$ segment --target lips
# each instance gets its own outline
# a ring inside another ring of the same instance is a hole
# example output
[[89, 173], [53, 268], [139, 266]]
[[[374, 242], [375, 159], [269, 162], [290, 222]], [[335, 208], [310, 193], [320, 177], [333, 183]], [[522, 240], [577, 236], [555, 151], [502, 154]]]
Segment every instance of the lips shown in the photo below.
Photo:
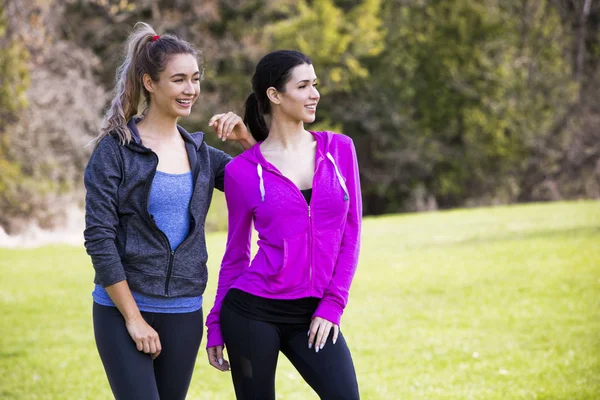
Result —
[[192, 101], [192, 99], [178, 99], [176, 100], [179, 104], [184, 105], [191, 105]]

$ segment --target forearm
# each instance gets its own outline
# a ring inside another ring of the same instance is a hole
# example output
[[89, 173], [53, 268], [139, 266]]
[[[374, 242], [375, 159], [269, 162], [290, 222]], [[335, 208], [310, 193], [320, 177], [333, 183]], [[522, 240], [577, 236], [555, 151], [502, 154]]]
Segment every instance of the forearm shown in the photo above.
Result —
[[239, 140], [238, 143], [240, 143], [244, 149], [245, 150], [247, 150], [255, 145], [257, 142], [254, 138], [254, 137], [250, 135], [245, 139]]
[[321, 300], [313, 316], [317, 316], [328, 320], [339, 325], [343, 313], [348, 302], [350, 287], [357, 267], [353, 266], [349, 268], [346, 268], [342, 271], [338, 270], [335, 272], [329, 285], [325, 291]]
[[338, 324], [344, 310], [347, 304], [350, 288], [357, 269], [360, 247], [360, 220], [354, 216], [350, 218], [347, 224], [342, 241], [338, 258], [331, 280], [314, 315], [321, 317]]
[[252, 211], [248, 204], [242, 185], [231, 174], [230, 163], [225, 170], [224, 182], [226, 203], [228, 211], [228, 232], [227, 243], [220, 269], [214, 305], [206, 320], [206, 324], [208, 328], [207, 347], [211, 347], [224, 344], [220, 328], [220, 308], [227, 292], [250, 264], [251, 250], [252, 218]]
[[[227, 293], [239, 276], [243, 273], [244, 267], [238, 268], [238, 266], [249, 264], [249, 256], [248, 260], [236, 263], [235, 265], [222, 264], [219, 274], [217, 289], [213, 306], [206, 319], [206, 325], [208, 329], [207, 338], [207, 348], [223, 344], [223, 339], [220, 326], [220, 312], [225, 297]], [[226, 259], [228, 256], [227, 251], [225, 257]]]
[[126, 280], [124, 280], [109, 286], [105, 287], [105, 289], [111, 299], [123, 316], [126, 322], [135, 320], [141, 318], [141, 314]]

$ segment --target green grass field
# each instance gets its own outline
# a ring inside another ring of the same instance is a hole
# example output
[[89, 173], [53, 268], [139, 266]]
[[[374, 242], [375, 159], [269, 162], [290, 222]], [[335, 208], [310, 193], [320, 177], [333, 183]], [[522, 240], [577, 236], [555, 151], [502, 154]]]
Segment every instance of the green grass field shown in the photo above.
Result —
[[[362, 399], [600, 399], [600, 201], [528, 205], [368, 218], [364, 222], [361, 261], [342, 326], [354, 356]], [[110, 399], [110, 391], [94, 344], [91, 322], [92, 267], [83, 247], [51, 246], [37, 249], [0, 250], [0, 310], [2, 317], [0, 336], [0, 399]], [[209, 367], [203, 348], [199, 355], [188, 399], [234, 399], [230, 376]], [[283, 356], [277, 374], [278, 399], [317, 399]], [[214, 233], [208, 237], [211, 276], [205, 299], [205, 313], [210, 309], [214, 295], [218, 265], [224, 249], [225, 233]]]

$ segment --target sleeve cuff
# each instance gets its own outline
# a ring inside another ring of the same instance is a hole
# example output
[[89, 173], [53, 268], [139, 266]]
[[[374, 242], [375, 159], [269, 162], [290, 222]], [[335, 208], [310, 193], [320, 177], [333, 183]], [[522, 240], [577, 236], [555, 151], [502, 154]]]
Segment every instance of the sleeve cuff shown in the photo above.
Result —
[[127, 279], [124, 269], [120, 263], [115, 263], [102, 268], [97, 269], [95, 274], [94, 283], [101, 285], [102, 287], [106, 287]]
[[206, 348], [214, 347], [219, 345], [224, 346], [224, 342], [220, 329], [221, 328], [213, 327], [208, 330], [207, 337], [207, 344]]
[[343, 309], [333, 302], [323, 299], [319, 304], [314, 314], [313, 313], [313, 317], [319, 317], [325, 319], [339, 326], [343, 312]]

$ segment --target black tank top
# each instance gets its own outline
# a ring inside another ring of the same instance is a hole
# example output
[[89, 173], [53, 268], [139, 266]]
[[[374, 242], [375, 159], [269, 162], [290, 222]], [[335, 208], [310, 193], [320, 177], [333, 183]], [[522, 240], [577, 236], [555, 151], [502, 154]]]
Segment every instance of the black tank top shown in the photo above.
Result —
[[[319, 303], [320, 299], [315, 297], [309, 297], [289, 300], [271, 299], [253, 295], [238, 289], [232, 288], [227, 293], [224, 299], [223, 304], [235, 311], [249, 318], [266, 322], [300, 324], [309, 324], [316, 309]], [[301, 192], [309, 205], [312, 194], [312, 189], [301, 190]]]
[[307, 204], [310, 204], [310, 202], [312, 194], [312, 188], [309, 189], [301, 190], [301, 192], [306, 200]]

